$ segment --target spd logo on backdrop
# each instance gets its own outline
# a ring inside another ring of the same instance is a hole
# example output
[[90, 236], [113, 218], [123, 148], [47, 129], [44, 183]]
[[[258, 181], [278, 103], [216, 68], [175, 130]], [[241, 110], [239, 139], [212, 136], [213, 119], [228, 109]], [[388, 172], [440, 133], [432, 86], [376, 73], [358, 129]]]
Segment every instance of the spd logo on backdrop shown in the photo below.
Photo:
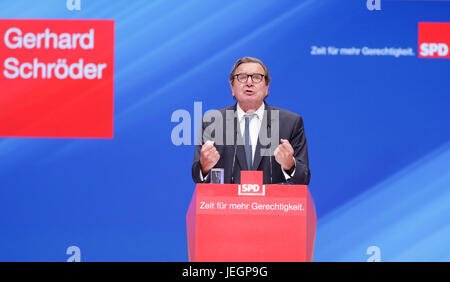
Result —
[[449, 50], [450, 44], [450, 23], [437, 23], [419, 22], [418, 30], [419, 58], [450, 58], [450, 54]]
[[0, 83], [1, 87], [0, 102], [0, 137], [46, 137], [69, 138], [113, 138], [113, 87], [114, 55], [114, 20], [0, 20]]

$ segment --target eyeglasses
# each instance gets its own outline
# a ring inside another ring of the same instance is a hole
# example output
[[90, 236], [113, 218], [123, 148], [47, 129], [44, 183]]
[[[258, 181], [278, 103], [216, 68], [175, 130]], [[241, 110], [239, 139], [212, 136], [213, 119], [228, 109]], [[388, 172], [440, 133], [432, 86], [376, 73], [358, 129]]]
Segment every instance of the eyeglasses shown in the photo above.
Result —
[[248, 81], [248, 77], [252, 77], [251, 78], [254, 83], [260, 83], [266, 75], [257, 73], [251, 75], [244, 73], [239, 73], [241, 74], [236, 74], [235, 76], [239, 82], [244, 83]]

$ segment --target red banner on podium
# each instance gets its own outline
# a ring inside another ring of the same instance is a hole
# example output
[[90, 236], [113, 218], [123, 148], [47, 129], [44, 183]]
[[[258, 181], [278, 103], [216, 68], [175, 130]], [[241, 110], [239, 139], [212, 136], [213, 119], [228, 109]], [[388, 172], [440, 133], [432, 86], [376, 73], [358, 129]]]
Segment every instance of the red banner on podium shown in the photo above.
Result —
[[[189, 261], [312, 261], [313, 255], [316, 221], [316, 216], [313, 201], [307, 187], [303, 185], [262, 185], [262, 172], [252, 171], [253, 172], [243, 172], [241, 179], [247, 181], [240, 184], [198, 184], [194, 193], [187, 215], [187, 222]], [[253, 188], [244, 196], [241, 190], [243, 186]], [[246, 173], [254, 174], [245, 176]], [[260, 183], [262, 187], [257, 187]]]

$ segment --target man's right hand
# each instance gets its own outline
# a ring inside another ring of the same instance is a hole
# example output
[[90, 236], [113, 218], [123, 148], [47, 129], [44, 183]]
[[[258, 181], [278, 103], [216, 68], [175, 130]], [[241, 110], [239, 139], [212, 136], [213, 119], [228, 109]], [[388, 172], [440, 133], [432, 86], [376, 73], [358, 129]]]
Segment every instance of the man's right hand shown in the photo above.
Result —
[[208, 141], [202, 146], [200, 154], [200, 162], [202, 173], [205, 177], [209, 173], [212, 168], [216, 165], [220, 158], [220, 155], [216, 149], [214, 145], [214, 141]]

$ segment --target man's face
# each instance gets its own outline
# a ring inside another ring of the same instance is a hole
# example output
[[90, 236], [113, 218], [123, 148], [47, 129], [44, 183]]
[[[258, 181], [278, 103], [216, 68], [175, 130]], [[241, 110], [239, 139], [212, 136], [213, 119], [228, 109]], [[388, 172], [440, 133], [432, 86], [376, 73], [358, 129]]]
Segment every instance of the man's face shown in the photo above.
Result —
[[[263, 102], [264, 98], [268, 95], [268, 91], [269, 85], [267, 85], [264, 77], [261, 82], [257, 83], [253, 82], [251, 76], [249, 76], [246, 82], [240, 82], [236, 76], [231, 86], [232, 94], [236, 99], [239, 103], [240, 107], [245, 111], [252, 110], [256, 110], [260, 107]], [[244, 63], [239, 65], [235, 72], [235, 75], [242, 74], [246, 74], [251, 75], [256, 74], [261, 74], [265, 75], [264, 69], [260, 64], [256, 63]]]

